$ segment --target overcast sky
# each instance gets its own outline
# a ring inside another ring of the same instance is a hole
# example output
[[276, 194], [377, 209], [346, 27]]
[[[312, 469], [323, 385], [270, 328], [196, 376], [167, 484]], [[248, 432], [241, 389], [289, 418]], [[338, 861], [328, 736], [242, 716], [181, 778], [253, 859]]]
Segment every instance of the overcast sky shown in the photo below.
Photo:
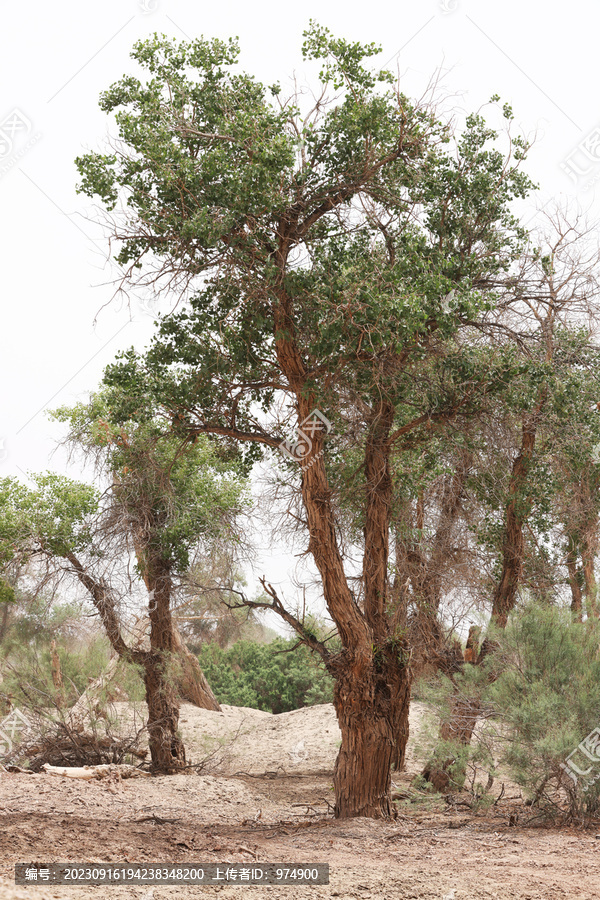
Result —
[[[496, 93], [513, 106], [518, 128], [537, 139], [526, 168], [541, 189], [534, 203], [542, 205], [553, 198], [579, 203], [596, 223], [600, 215], [600, 103], [598, 99], [598, 42], [600, 7], [596, 0], [573, 0], [568, 4], [534, 0], [434, 0], [365, 4], [310, 0], [294, 6], [265, 0], [201, 3], [178, 0], [105, 0], [101, 3], [33, 0], [29, 3], [4, 5], [0, 122], [0, 209], [2, 284], [0, 446], [0, 476], [48, 468], [66, 472], [64, 455], [52, 452], [62, 432], [44, 416], [44, 409], [80, 399], [97, 385], [103, 369], [119, 350], [134, 345], [142, 349], [152, 332], [152, 318], [134, 301], [130, 310], [110, 301], [114, 291], [101, 233], [90, 221], [90, 201], [76, 194], [75, 156], [100, 147], [113, 125], [97, 106], [99, 93], [134, 67], [128, 55], [134, 41], [156, 32], [179, 38], [239, 36], [242, 66], [267, 83], [284, 82], [296, 72], [302, 79], [301, 36], [311, 17], [341, 36], [383, 45], [381, 61], [399, 69], [405, 94], [420, 97], [436, 71], [442, 74], [440, 89], [447, 107], [476, 110]], [[272, 568], [284, 579], [285, 563], [279, 552]]]

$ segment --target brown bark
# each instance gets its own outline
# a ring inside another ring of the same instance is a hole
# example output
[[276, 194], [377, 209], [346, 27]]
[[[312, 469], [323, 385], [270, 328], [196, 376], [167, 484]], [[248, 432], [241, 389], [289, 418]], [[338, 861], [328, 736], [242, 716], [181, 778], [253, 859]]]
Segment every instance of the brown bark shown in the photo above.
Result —
[[155, 602], [150, 609], [150, 650], [135, 649], [127, 645], [122, 635], [114, 598], [108, 587], [100, 580], [94, 579], [74, 554], [69, 554], [68, 559], [79, 579], [89, 592], [95, 605], [99, 612], [111, 644], [120, 657], [143, 667], [148, 711], [148, 723], [149, 745], [153, 769], [158, 772], [170, 773], [179, 770], [185, 763], [185, 751], [181, 740], [177, 733], [179, 717], [179, 704], [171, 670], [171, 659], [173, 652], [173, 631], [170, 607], [171, 577], [169, 567], [158, 560], [153, 560], [153, 566], [145, 565], [144, 580], [153, 594]]
[[572, 599], [571, 604], [571, 610], [580, 622], [582, 619], [582, 593], [580, 575], [577, 564], [577, 554], [576, 543], [572, 535], [569, 535], [568, 544], [568, 549], [566, 557], [566, 564], [571, 592]]
[[402, 613], [397, 607], [390, 621], [388, 603], [394, 598], [389, 583], [389, 537], [393, 486], [389, 465], [390, 448], [389, 437], [393, 423], [394, 411], [392, 404], [382, 400], [376, 408], [369, 429], [365, 450], [365, 475], [366, 489], [363, 574], [365, 618], [372, 636], [368, 667], [363, 668], [355, 659], [337, 681], [335, 700], [342, 736], [342, 743], [334, 776], [336, 792], [336, 815], [342, 817], [362, 815], [389, 817], [394, 812], [390, 796], [391, 764], [403, 768], [408, 737], [411, 673], [408, 663], [406, 637], [400, 624]]
[[[392, 485], [389, 468], [390, 436], [394, 412], [392, 405], [384, 400], [375, 402], [370, 419], [365, 450], [366, 499], [363, 576], [364, 610], [360, 607], [348, 583], [336, 531], [336, 521], [323, 454], [323, 432], [313, 432], [310, 451], [302, 461], [302, 496], [309, 530], [309, 549], [320, 575], [328, 611], [336, 625], [344, 650], [333, 659], [320, 650], [335, 680], [334, 702], [342, 734], [342, 743], [335, 770], [334, 785], [336, 794], [335, 813], [338, 817], [364, 816], [389, 817], [393, 812], [390, 790], [391, 779], [390, 768], [393, 755], [403, 757], [404, 748], [396, 749], [396, 743], [406, 738], [408, 721], [404, 707], [409, 701], [410, 675], [403, 647], [390, 627], [388, 569], [390, 514]], [[299, 426], [305, 421], [317, 405], [307, 385], [308, 375], [295, 335], [293, 303], [284, 286], [287, 254], [297, 235], [297, 221], [283, 218], [279, 228], [279, 246], [274, 258], [280, 271], [280, 280], [275, 290], [274, 323], [275, 347], [280, 368], [296, 398]]]
[[[402, 743], [401, 752], [397, 750], [399, 739], [408, 737], [407, 721], [410, 698], [410, 673], [408, 667], [398, 666], [391, 658], [389, 668], [384, 664], [382, 673], [370, 672], [366, 679], [361, 668], [355, 673], [351, 665], [347, 665], [337, 679], [334, 694], [334, 702], [342, 737], [342, 741], [334, 772], [335, 804], [335, 816], [341, 818], [364, 816], [376, 818], [392, 818], [395, 813], [390, 793], [391, 781], [391, 767], [395, 754], [404, 757], [406, 740]], [[404, 715], [406, 723], [406, 735], [399, 733], [399, 719]]]
[[[334, 702], [342, 735], [342, 742], [334, 773], [335, 813], [337, 817], [369, 816], [387, 818], [394, 814], [390, 793], [392, 760], [403, 759], [408, 731], [410, 676], [403, 644], [394, 637], [387, 614], [389, 596], [388, 573], [388, 540], [392, 483], [389, 472], [389, 434], [394, 411], [383, 403], [373, 417], [365, 451], [366, 495], [367, 514], [366, 519], [363, 575], [364, 595], [364, 615], [359, 607], [348, 585], [338, 544], [325, 467], [319, 453], [322, 435], [316, 436], [312, 452], [314, 463], [305, 467], [302, 480], [302, 491], [310, 529], [310, 548], [321, 576], [328, 608], [338, 628], [344, 649], [327, 667], [336, 679]], [[300, 414], [306, 417], [310, 411], [307, 401], [299, 398]]]
[[479, 654], [479, 641], [481, 630], [478, 626], [473, 625], [470, 627], [465, 649], [464, 658], [464, 662], [474, 663], [476, 662]]
[[172, 664], [175, 647], [174, 630], [170, 606], [172, 583], [170, 567], [160, 560], [155, 559], [144, 569], [144, 577], [155, 601], [149, 608], [150, 628], [150, 650], [146, 657], [144, 669], [144, 679], [149, 716], [148, 722], [149, 744], [153, 767], [157, 772], [175, 772], [185, 764], [185, 749], [178, 734], [179, 704]]
[[174, 623], [173, 624], [173, 651], [176, 656], [175, 663], [178, 695], [181, 699], [191, 703], [200, 708], [216, 711], [221, 711], [221, 707], [215, 697], [196, 657], [187, 647]]
[[56, 647], [56, 642], [52, 639], [51, 646], [51, 669], [53, 685], [56, 691], [56, 702], [58, 706], [62, 706], [64, 703], [64, 691], [62, 673], [60, 659]]
[[404, 770], [406, 761], [406, 750], [409, 737], [409, 724], [410, 698], [412, 682], [412, 673], [408, 669], [403, 678], [398, 681], [393, 707], [394, 712], [392, 725], [394, 738], [391, 763], [395, 771], [399, 772]]
[[179, 707], [176, 691], [165, 675], [165, 658], [157, 653], [154, 657], [152, 664], [146, 666], [144, 673], [144, 680], [149, 717], [148, 722], [149, 744], [153, 771], [167, 773], [177, 772], [185, 763], [185, 752], [183, 743], [178, 735]]

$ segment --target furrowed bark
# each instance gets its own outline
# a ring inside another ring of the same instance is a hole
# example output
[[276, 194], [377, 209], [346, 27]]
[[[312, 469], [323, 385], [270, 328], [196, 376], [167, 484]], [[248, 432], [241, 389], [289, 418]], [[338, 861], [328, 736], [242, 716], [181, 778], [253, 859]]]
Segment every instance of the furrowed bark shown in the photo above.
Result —
[[[366, 494], [365, 562], [364, 568], [365, 613], [361, 611], [348, 584], [336, 535], [336, 525], [323, 453], [323, 433], [317, 430], [312, 435], [312, 445], [302, 462], [302, 496], [308, 522], [310, 551], [320, 574], [328, 610], [337, 627], [343, 647], [342, 653], [328, 661], [328, 668], [335, 679], [334, 702], [342, 735], [342, 742], [334, 774], [336, 817], [370, 816], [387, 818], [393, 814], [390, 792], [391, 777], [390, 768], [397, 740], [408, 732], [405, 708], [409, 701], [410, 677], [402, 642], [389, 641], [389, 624], [385, 614], [388, 598], [387, 573], [391, 494], [391, 481], [389, 473], [389, 435], [393, 420], [393, 408], [383, 403], [371, 422], [365, 450]], [[299, 426], [304, 422], [317, 405], [306, 387], [307, 376], [294, 335], [290, 298], [280, 289], [275, 317], [275, 344], [280, 366], [296, 395]], [[395, 728], [404, 715], [406, 727], [395, 732]]]
[[149, 715], [148, 723], [149, 741], [153, 770], [167, 773], [177, 771], [185, 764], [185, 752], [182, 740], [178, 734], [179, 712], [179, 702], [172, 664], [175, 643], [170, 605], [172, 588], [172, 580], [169, 566], [161, 561], [153, 560], [144, 569], [143, 574], [154, 601], [149, 607], [150, 629], [150, 648], [145, 665], [144, 678]]

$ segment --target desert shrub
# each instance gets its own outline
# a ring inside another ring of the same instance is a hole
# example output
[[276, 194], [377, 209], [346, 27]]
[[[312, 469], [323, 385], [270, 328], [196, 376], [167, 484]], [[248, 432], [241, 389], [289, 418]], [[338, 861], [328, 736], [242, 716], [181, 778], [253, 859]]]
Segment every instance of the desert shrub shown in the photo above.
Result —
[[[574, 621], [569, 610], [532, 603], [514, 615], [504, 634], [497, 636], [498, 647], [493, 656], [495, 680], [489, 685], [488, 696], [503, 724], [501, 733], [504, 761], [509, 767], [515, 781], [524, 787], [533, 802], [548, 812], [563, 811], [571, 820], [586, 821], [599, 810], [599, 783], [591, 783], [600, 771], [600, 734], [592, 736], [586, 752], [576, 749], [600, 724], [600, 623], [596, 620]], [[574, 764], [582, 771], [592, 769], [588, 777], [570, 778], [561, 766], [574, 750]]]
[[268, 645], [242, 639], [226, 650], [213, 643], [202, 645], [199, 654], [199, 662], [219, 702], [232, 705], [249, 707], [277, 713], [332, 701], [332, 681], [320, 660], [303, 645], [296, 647], [297, 640], [277, 638]]

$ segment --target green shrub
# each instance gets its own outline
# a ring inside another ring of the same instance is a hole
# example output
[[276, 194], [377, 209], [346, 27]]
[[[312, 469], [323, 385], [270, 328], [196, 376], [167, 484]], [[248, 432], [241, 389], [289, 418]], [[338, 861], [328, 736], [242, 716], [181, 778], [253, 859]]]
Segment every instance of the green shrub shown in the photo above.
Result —
[[572, 820], [585, 821], [598, 810], [598, 784], [590, 785], [592, 777], [600, 774], [600, 748], [596, 753], [598, 760], [595, 764], [578, 750], [576, 764], [581, 768], [593, 768], [589, 779], [579, 778], [576, 784], [560, 765], [600, 723], [600, 623], [594, 619], [582, 623], [574, 621], [569, 611], [553, 607], [531, 604], [513, 616], [505, 633], [498, 636], [498, 650], [492, 657], [496, 680], [489, 686], [488, 697], [504, 726], [501, 736], [504, 749], [503, 758], [516, 782], [523, 786], [535, 804], [543, 806], [546, 811], [563, 809]]
[[277, 638], [267, 645], [246, 640], [239, 641], [225, 651], [213, 642], [202, 646], [198, 656], [200, 664], [219, 702], [237, 706], [245, 706], [278, 713], [321, 703], [332, 702], [332, 681], [318, 657], [303, 645], [295, 647], [297, 640]]

